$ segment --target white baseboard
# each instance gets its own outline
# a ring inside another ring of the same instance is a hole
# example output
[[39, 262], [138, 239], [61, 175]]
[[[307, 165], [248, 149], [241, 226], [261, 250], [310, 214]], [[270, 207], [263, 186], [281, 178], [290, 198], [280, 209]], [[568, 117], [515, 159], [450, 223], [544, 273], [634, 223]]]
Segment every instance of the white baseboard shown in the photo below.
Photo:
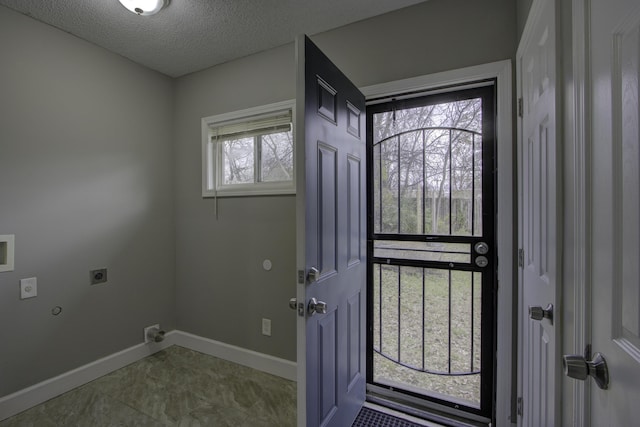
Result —
[[166, 334], [164, 342], [147, 344], [142, 343], [90, 363], [16, 392], [0, 398], [0, 421], [10, 417], [114, 371], [173, 345], [178, 345], [184, 347], [262, 371], [294, 381], [296, 380], [296, 363], [268, 355], [245, 349], [180, 331], [171, 331]]
[[174, 344], [242, 365], [290, 380], [296, 382], [297, 374], [297, 366], [296, 362], [283, 359], [228, 344], [180, 331], [176, 331], [172, 338]]
[[172, 345], [171, 338], [174, 332], [166, 333], [164, 342], [148, 344], [142, 343], [100, 359], [8, 395], [0, 398], [0, 421], [19, 413], [96, 379], [157, 352]]

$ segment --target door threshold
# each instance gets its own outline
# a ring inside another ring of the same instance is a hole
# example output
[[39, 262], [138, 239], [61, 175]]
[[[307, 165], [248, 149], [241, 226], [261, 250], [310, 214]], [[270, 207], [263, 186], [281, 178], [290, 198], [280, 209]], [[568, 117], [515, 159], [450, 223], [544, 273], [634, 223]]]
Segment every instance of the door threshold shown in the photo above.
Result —
[[403, 403], [394, 400], [374, 393], [368, 392], [366, 398], [365, 406], [384, 413], [388, 413], [399, 418], [405, 419], [419, 425], [445, 427], [490, 427], [492, 423], [471, 420], [434, 410], [430, 408], [420, 408]]
[[[397, 411], [392, 409], [391, 408], [367, 401], [362, 407], [370, 409], [376, 412], [390, 416], [394, 419], [401, 420], [405, 421], [407, 425], [425, 427], [446, 427], [445, 425], [437, 423], [420, 418], [412, 416], [404, 412]], [[386, 426], [388, 424], [382, 424]]]

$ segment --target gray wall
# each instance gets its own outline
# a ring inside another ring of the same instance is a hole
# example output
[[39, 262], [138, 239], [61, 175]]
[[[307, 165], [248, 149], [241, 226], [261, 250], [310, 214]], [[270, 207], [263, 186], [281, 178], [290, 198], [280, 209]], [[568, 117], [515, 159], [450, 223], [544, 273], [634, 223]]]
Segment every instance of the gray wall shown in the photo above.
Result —
[[516, 9], [513, 0], [430, 0], [423, 3], [321, 34], [312, 38], [325, 53], [360, 87], [390, 81], [476, 65], [515, 57], [516, 41]]
[[518, 41], [522, 35], [528, 16], [533, 0], [516, 0], [517, 6], [517, 27]]
[[[0, 234], [16, 234], [15, 271], [0, 273], [0, 397], [141, 342], [143, 327], [157, 322], [172, 330], [175, 324], [174, 285], [175, 280], [172, 160], [172, 131], [173, 81], [58, 30], [0, 6], [0, 230]], [[19, 301], [19, 278], [38, 277], [38, 297]], [[108, 267], [108, 284], [89, 286], [89, 269]], [[54, 305], [64, 308], [58, 317], [50, 314]]]
[[[295, 313], [287, 308], [288, 298], [295, 296], [294, 280], [295, 262], [295, 196], [218, 198], [218, 218], [215, 217], [215, 200], [201, 198], [201, 118], [217, 114], [295, 98], [294, 46], [289, 45], [216, 67], [179, 79], [176, 86], [175, 117], [177, 292], [177, 325], [178, 329], [238, 346], [288, 359], [295, 360]], [[262, 317], [272, 319], [272, 337], [261, 335]], [[270, 259], [274, 267], [268, 272], [262, 269], [263, 259]]]
[[[176, 87], [175, 129], [176, 161], [177, 325], [179, 329], [224, 342], [295, 361], [295, 315], [287, 306], [288, 298], [295, 295], [295, 206], [293, 197], [220, 198], [218, 220], [214, 215], [214, 201], [201, 198], [201, 151], [200, 119], [207, 116], [289, 99], [295, 95], [294, 49], [292, 44], [219, 66], [178, 79]], [[357, 85], [363, 86], [511, 58], [515, 56], [516, 30], [516, 9], [513, 0], [432, 0], [427, 2], [311, 37]], [[273, 318], [273, 336], [269, 338], [260, 335], [261, 317]], [[274, 269], [267, 273], [260, 268], [264, 258], [273, 260]]]
[[[295, 294], [295, 196], [219, 198], [217, 220], [213, 200], [201, 198], [200, 118], [295, 97], [294, 47], [290, 44], [177, 79], [173, 81], [62, 32], [0, 7], [0, 175], [0, 234], [16, 234], [16, 271], [0, 274], [0, 397], [140, 342], [142, 327], [155, 323], [290, 360], [295, 360], [295, 318], [286, 301]], [[516, 6], [512, 0], [433, 0], [312, 37], [358, 85], [363, 86], [514, 57], [516, 37]], [[34, 276], [39, 278], [39, 297], [28, 300], [18, 300], [18, 279]], [[101, 267], [109, 268], [109, 284], [89, 287], [88, 270]], [[272, 318], [272, 338], [260, 334], [262, 317]], [[261, 266], [264, 259], [273, 261], [273, 269], [267, 273]], [[51, 308], [62, 306], [62, 315], [51, 316]]]

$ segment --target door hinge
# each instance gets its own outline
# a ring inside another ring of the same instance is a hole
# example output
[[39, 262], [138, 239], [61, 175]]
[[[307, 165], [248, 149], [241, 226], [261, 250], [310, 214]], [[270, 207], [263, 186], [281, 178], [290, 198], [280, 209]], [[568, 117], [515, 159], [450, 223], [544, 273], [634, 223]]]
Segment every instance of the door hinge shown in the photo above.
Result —
[[524, 267], [524, 251], [521, 247], [519, 250], [518, 248], [518, 266], [520, 267]]
[[523, 98], [518, 98], [518, 115], [519, 117], [523, 117]]
[[519, 416], [523, 416], [523, 399], [522, 397], [518, 397], [517, 400], [517, 415]]

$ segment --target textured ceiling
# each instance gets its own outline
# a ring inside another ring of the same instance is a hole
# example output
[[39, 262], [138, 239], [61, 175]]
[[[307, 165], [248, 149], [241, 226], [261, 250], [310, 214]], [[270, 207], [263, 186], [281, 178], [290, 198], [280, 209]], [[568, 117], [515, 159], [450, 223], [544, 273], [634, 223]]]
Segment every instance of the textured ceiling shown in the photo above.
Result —
[[172, 0], [167, 8], [155, 16], [141, 17], [128, 11], [116, 0], [0, 0], [0, 4], [63, 30], [167, 75], [176, 77], [293, 41], [298, 34], [315, 34], [421, 2], [426, 0]]

